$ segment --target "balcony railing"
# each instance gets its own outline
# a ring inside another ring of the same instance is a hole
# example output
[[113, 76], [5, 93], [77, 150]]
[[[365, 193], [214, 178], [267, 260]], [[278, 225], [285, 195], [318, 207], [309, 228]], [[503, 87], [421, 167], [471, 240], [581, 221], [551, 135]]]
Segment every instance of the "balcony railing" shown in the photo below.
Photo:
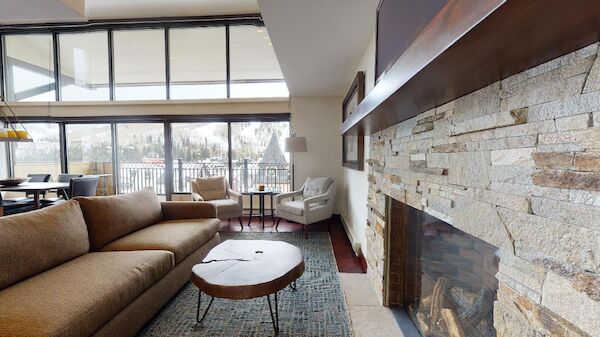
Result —
[[[291, 191], [291, 175], [288, 163], [262, 163], [245, 161], [232, 163], [232, 179], [231, 184], [233, 189], [242, 192], [259, 185], [264, 185], [269, 188], [277, 188], [283, 192]], [[165, 163], [133, 162], [120, 162], [119, 167], [119, 193], [127, 193], [147, 187], [153, 187], [158, 194], [165, 194]], [[185, 163], [181, 160], [174, 160], [173, 165], [173, 175], [174, 193], [190, 193], [190, 180], [200, 177], [211, 177], [224, 176], [229, 178], [229, 168], [227, 163], [212, 162], [190, 163]]]

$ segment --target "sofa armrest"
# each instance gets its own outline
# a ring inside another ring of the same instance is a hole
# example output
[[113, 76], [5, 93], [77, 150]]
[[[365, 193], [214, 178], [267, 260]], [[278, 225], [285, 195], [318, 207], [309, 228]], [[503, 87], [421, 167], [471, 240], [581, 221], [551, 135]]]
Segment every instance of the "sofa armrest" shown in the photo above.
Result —
[[297, 190], [299, 191], [294, 191], [275, 195], [274, 200], [275, 205], [278, 205], [283, 199], [292, 198], [298, 196], [302, 196], [303, 192], [303, 190]]
[[168, 201], [164, 202], [161, 202], [163, 220], [193, 219], [200, 218], [216, 218], [216, 208], [213, 204], [205, 202], [183, 201]]
[[243, 207], [243, 198], [242, 194], [239, 193], [232, 190], [233, 189], [229, 189], [227, 190], [229, 198], [230, 199], [236, 201], [239, 205]]

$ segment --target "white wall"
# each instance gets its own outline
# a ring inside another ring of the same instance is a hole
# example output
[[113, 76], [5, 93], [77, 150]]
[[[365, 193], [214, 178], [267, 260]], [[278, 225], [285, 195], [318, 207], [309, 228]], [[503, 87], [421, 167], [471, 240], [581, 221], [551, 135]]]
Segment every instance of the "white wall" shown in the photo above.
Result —
[[[343, 178], [343, 190], [344, 210], [342, 217], [348, 234], [356, 252], [361, 251], [366, 253], [367, 241], [365, 230], [367, 225], [367, 218], [368, 214], [367, 209], [368, 183], [367, 175], [368, 176], [366, 160], [369, 158], [369, 137], [365, 137], [365, 153], [364, 157], [365, 161], [363, 172], [347, 168], [343, 168], [342, 172]], [[365, 51], [357, 68], [349, 73], [349, 79], [347, 87], [349, 87], [357, 72], [361, 71], [365, 72], [365, 92], [366, 96], [374, 88], [375, 49], [375, 35], [373, 35]]]
[[342, 156], [341, 151], [341, 138], [338, 133], [341, 123], [341, 97], [291, 97], [291, 120], [292, 130], [298, 136], [306, 136], [308, 152], [294, 154], [295, 172], [295, 188], [299, 188], [308, 176], [329, 176], [336, 182], [338, 193], [336, 200], [335, 213], [343, 213], [343, 178], [341, 166]]

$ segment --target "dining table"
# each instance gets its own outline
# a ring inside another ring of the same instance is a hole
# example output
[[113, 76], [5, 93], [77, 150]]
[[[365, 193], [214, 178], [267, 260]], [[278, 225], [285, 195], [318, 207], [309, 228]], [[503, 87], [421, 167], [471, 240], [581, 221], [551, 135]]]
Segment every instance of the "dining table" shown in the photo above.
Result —
[[21, 192], [29, 194], [33, 194], [33, 205], [34, 209], [40, 209], [40, 194], [51, 190], [68, 189], [69, 187], [69, 182], [26, 182], [15, 186], [0, 186], [0, 191], [13, 192]]

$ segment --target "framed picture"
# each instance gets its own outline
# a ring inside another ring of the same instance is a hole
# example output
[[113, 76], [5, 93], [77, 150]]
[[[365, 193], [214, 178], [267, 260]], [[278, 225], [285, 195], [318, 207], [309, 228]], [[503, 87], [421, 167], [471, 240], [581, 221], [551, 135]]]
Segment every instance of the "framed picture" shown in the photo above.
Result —
[[[343, 166], [349, 168], [362, 171], [364, 164], [364, 136], [350, 135], [342, 135]], [[352, 114], [363, 99], [365, 95], [365, 73], [361, 71], [356, 75], [352, 84], [344, 99], [342, 108], [343, 118], [343, 122]]]

